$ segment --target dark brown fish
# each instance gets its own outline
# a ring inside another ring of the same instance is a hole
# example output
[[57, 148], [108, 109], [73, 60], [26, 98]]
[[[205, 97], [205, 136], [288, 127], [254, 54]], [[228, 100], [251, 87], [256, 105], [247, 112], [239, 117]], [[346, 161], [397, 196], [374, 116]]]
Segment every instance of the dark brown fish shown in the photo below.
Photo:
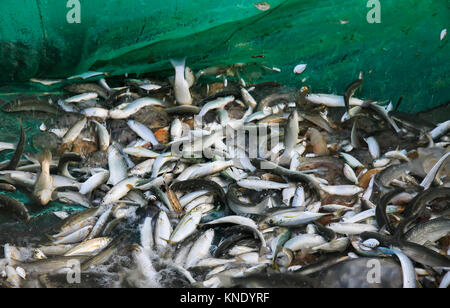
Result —
[[31, 218], [29, 214], [28, 210], [23, 203], [17, 200], [7, 196], [1, 195], [0, 196], [0, 208], [13, 213], [14, 214], [20, 219], [25, 221], [29, 221]]
[[6, 170], [15, 170], [17, 167], [23, 154], [26, 142], [26, 136], [23, 125], [21, 121], [19, 121], [20, 123], [21, 129], [20, 138], [16, 148], [16, 150], [13, 156], [10, 161], [9, 165], [6, 168]]
[[350, 84], [347, 88], [344, 95], [345, 107], [347, 112], [351, 111], [350, 110], [350, 100], [351, 98], [359, 87], [362, 85], [363, 81], [362, 79], [358, 79]]

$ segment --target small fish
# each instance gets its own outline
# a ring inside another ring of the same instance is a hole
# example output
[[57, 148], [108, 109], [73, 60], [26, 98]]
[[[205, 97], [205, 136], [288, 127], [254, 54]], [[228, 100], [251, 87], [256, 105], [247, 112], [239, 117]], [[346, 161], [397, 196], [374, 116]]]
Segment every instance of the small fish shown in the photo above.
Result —
[[91, 93], [97, 93], [101, 98], [106, 99], [109, 97], [108, 93], [104, 88], [99, 85], [95, 83], [73, 83], [75, 84], [70, 84], [65, 86], [64, 89], [69, 92], [72, 93], [76, 94]]
[[121, 119], [126, 119], [133, 115], [143, 108], [150, 106], [161, 107], [166, 107], [164, 103], [156, 99], [148, 97], [144, 97], [136, 100], [129, 104], [125, 107], [123, 108], [116, 107], [116, 108], [109, 111], [109, 117], [116, 120]]
[[379, 105], [375, 103], [370, 101], [367, 101], [362, 104], [362, 108], [366, 108], [370, 109], [375, 112], [380, 116], [393, 128], [397, 135], [402, 135], [404, 131], [400, 129], [394, 120], [390, 117], [389, 113], [386, 109]]
[[262, 253], [266, 247], [266, 243], [265, 239], [263, 235], [259, 230], [257, 226], [254, 221], [248, 218], [243, 217], [239, 216], [226, 216], [228, 217], [220, 218], [205, 224], [206, 225], [213, 225], [227, 223], [236, 224], [246, 226], [251, 228], [256, 234], [260, 240], [261, 242], [261, 247], [260, 252]]
[[171, 124], [170, 131], [171, 140], [174, 141], [175, 141], [181, 138], [183, 133], [183, 124], [179, 118], [175, 118], [172, 122]]
[[155, 235], [154, 239], [156, 247], [160, 250], [162, 250], [166, 247], [168, 246], [168, 241], [172, 233], [173, 232], [172, 227], [166, 212], [162, 211], [158, 214], [158, 218], [156, 222], [155, 231]]
[[63, 192], [55, 191], [52, 196], [52, 200], [57, 200], [63, 203], [74, 205], [79, 205], [87, 208], [91, 208], [92, 206], [90, 200], [83, 195], [77, 192]]
[[173, 155], [172, 154], [171, 152], [167, 152], [167, 153], [160, 154], [156, 159], [153, 165], [153, 168], [151, 178], [154, 179], [159, 175], [161, 169], [165, 164], [169, 162], [178, 160], [179, 158]]
[[10, 143], [0, 142], [0, 152], [7, 150], [15, 150], [16, 148], [16, 146], [14, 144]]
[[344, 99], [346, 111], [349, 113], [350, 111], [350, 100], [359, 87], [360, 88], [363, 83], [363, 81], [362, 79], [358, 79], [350, 84], [347, 88], [344, 95]]
[[447, 289], [449, 287], [450, 283], [450, 271], [446, 273], [442, 279], [440, 284], [439, 287], [441, 289]]
[[74, 247], [64, 254], [64, 256], [93, 256], [98, 254], [99, 253], [111, 243], [112, 239], [104, 237], [105, 238], [99, 238], [88, 240]]
[[373, 225], [368, 224], [348, 223], [332, 223], [328, 225], [327, 226], [327, 227], [335, 232], [340, 234], [351, 235], [358, 235], [363, 233], [364, 232], [377, 232], [378, 228]]
[[89, 258], [85, 256], [73, 256], [71, 257], [58, 257], [40, 260], [35, 261], [27, 263], [19, 264], [30, 276], [35, 275], [40, 275], [54, 273], [66, 273], [73, 269], [73, 262], [77, 262], [81, 264]]
[[326, 241], [322, 236], [314, 234], [302, 234], [300, 235], [295, 237], [289, 240], [284, 244], [284, 248], [288, 249], [295, 252], [297, 251], [309, 249], [322, 245], [326, 243]]
[[340, 238], [332, 240], [332, 241], [312, 248], [313, 251], [334, 252], [342, 252], [346, 250], [350, 243], [350, 241], [348, 238], [344, 237], [345, 238]]
[[[148, 159], [137, 165], [129, 172], [130, 177], [131, 176], [140, 176], [142, 177], [152, 172], [153, 165], [155, 161], [155, 159]], [[130, 155], [132, 154], [126, 152], [126, 149], [124, 149], [124, 152]]]
[[437, 241], [445, 236], [450, 233], [450, 219], [444, 218], [437, 218], [424, 223], [419, 224], [410, 229], [404, 236], [405, 240], [409, 242], [418, 244], [423, 245], [428, 242], [432, 243]]
[[209, 253], [215, 233], [213, 229], [209, 229], [201, 235], [198, 239], [194, 244], [186, 257], [185, 266], [188, 269], [193, 267], [197, 265], [199, 261], [206, 258], [209, 254]]
[[360, 187], [356, 186], [348, 185], [344, 185], [330, 186], [321, 184], [320, 186], [323, 191], [331, 195], [344, 196], [353, 196], [360, 193], [364, 191], [364, 189]]
[[6, 170], [16, 170], [17, 167], [20, 161], [24, 151], [26, 143], [26, 137], [23, 125], [21, 121], [19, 121], [21, 127], [20, 138], [18, 143], [16, 147], [16, 150], [7, 167], [6, 166]]
[[116, 185], [123, 180], [127, 178], [127, 173], [128, 167], [126, 162], [120, 151], [116, 145], [112, 144], [108, 149], [108, 161], [110, 176], [108, 182], [113, 185]]
[[247, 105], [253, 109], [255, 109], [257, 107], [257, 103], [256, 101], [251, 95], [244, 87], [243, 89], [242, 87], [241, 92], [243, 99]]
[[144, 222], [140, 229], [140, 234], [141, 244], [144, 249], [149, 252], [153, 250], [154, 244], [153, 232], [152, 225], [152, 219], [151, 217], [147, 217]]
[[347, 164], [345, 164], [344, 169], [344, 174], [347, 179], [352, 182], [356, 185], [358, 185], [359, 181], [353, 169]]
[[103, 184], [106, 183], [110, 175], [109, 171], [104, 171], [98, 172], [96, 173], [80, 186], [79, 193], [85, 195], [89, 194]]
[[350, 167], [355, 168], [363, 168], [364, 166], [361, 162], [351, 155], [346, 153], [342, 153], [344, 152], [340, 153], [340, 154], [344, 159]]
[[368, 145], [370, 154], [374, 160], [378, 159], [380, 156], [380, 147], [375, 137], [369, 137], [365, 139], [365, 140]]
[[84, 73], [77, 75], [72, 76], [66, 79], [68, 80], [81, 79], [85, 80], [86, 79], [92, 78], [94, 77], [107, 75], [107, 73], [101, 72], [100, 72], [89, 71]]
[[107, 210], [100, 216], [93, 228], [91, 232], [87, 238], [87, 240], [91, 240], [101, 234], [104, 229], [106, 224], [111, 216], [111, 214], [113, 210], [113, 206], [107, 206]]
[[246, 179], [238, 182], [237, 184], [241, 187], [254, 190], [261, 191], [267, 189], [281, 190], [284, 189], [289, 188], [293, 185], [289, 184], [286, 184], [268, 181], [260, 180], [252, 180]]
[[2, 107], [2, 111], [10, 113], [23, 112], [39, 112], [48, 113], [53, 115], [57, 115], [62, 111], [58, 107], [52, 104], [48, 101], [46, 101], [33, 97], [28, 97], [24, 98], [21, 98], [11, 103], [7, 104]]
[[153, 91], [158, 90], [162, 88], [162, 86], [150, 83], [146, 84], [139, 85], [140, 88], [146, 91]]
[[172, 190], [166, 185], [166, 189], [169, 201], [170, 201], [171, 205], [171, 207], [175, 212], [180, 213], [183, 211], [183, 208], [176, 193]]
[[53, 243], [54, 245], [67, 244], [73, 244], [81, 242], [88, 236], [91, 231], [93, 227], [91, 226], [87, 226], [70, 234], [66, 236], [59, 238], [56, 239]]
[[94, 266], [103, 264], [107, 262], [114, 256], [122, 244], [127, 241], [130, 236], [130, 231], [124, 231], [109, 244], [107, 248], [97, 255], [81, 262], [82, 263], [81, 270], [84, 271]]
[[88, 118], [96, 118], [100, 119], [105, 120], [109, 118], [109, 110], [103, 108], [95, 107], [91, 107], [93, 108], [88, 108], [81, 111], [81, 114]]
[[91, 93], [85, 93], [81, 94], [65, 99], [65, 102], [68, 103], [77, 103], [85, 101], [93, 100], [97, 99], [99, 95], [97, 93], [93, 93], [93, 92]]
[[16, 187], [10, 184], [6, 183], [0, 183], [0, 191], [16, 192], [15, 191], [17, 190]]
[[437, 140], [438, 139], [447, 133], [450, 129], [450, 120], [440, 124], [434, 129], [430, 132], [430, 135], [433, 140]]
[[365, 241], [361, 244], [364, 245], [366, 247], [373, 249], [378, 247], [379, 245], [380, 247], [380, 242], [376, 239], [369, 239]]
[[34, 83], [38, 83], [46, 86], [50, 86], [63, 82], [63, 80], [56, 80], [58, 79], [53, 80], [39, 79], [35, 78], [31, 78], [30, 81]]
[[87, 123], [87, 118], [83, 118], [78, 121], [64, 136], [62, 140], [61, 150], [60, 150], [62, 154], [66, 149], [71, 150], [73, 142], [77, 139], [80, 134], [85, 127]]
[[139, 136], [146, 141], [151, 143], [154, 147], [159, 145], [159, 143], [152, 131], [146, 126], [143, 124], [133, 120], [129, 120], [128, 122], [128, 126]]
[[298, 143], [299, 127], [299, 118], [297, 110], [294, 110], [289, 117], [288, 122], [285, 128], [285, 137], [284, 139], [285, 151], [282, 156], [283, 157], [289, 158], [292, 156], [292, 152], [297, 144]]
[[271, 7], [271, 5], [269, 3], [265, 2], [257, 2], [259, 3], [255, 3], [254, 5], [258, 10], [265, 11], [269, 10]]
[[174, 85], [175, 97], [178, 104], [183, 105], [192, 105], [192, 99], [191, 94], [189, 88], [189, 84], [185, 76], [185, 63], [186, 59], [184, 58], [180, 60], [171, 60], [171, 63], [175, 70], [175, 78]]
[[41, 165], [41, 171], [34, 187], [33, 195], [41, 205], [47, 205], [52, 199], [52, 195], [55, 188], [54, 185], [54, 180], [50, 173], [50, 166], [52, 159], [52, 155], [50, 151], [46, 150], [45, 152], [41, 153], [39, 157], [39, 161]]
[[379, 158], [381, 159], [374, 160], [373, 165], [374, 168], [381, 168], [387, 166], [391, 161], [390, 159], [386, 158]]
[[214, 162], [201, 165], [197, 168], [191, 172], [187, 179], [195, 179], [200, 178], [221, 172], [226, 169], [230, 167], [234, 166], [234, 161], [216, 161]]
[[[335, 108], [335, 107], [339, 107], [343, 108], [347, 106], [346, 105], [345, 100], [343, 96], [334, 95], [330, 94], [309, 94], [306, 96], [306, 100], [314, 104], [317, 104]], [[351, 97], [349, 100], [349, 105], [352, 106], [363, 106], [365, 101]]]
[[426, 190], [430, 187], [435, 179], [441, 168], [449, 158], [450, 156], [450, 152], [444, 155], [433, 167], [429, 172], [420, 185]]
[[202, 217], [202, 213], [199, 211], [194, 209], [188, 213], [182, 218], [177, 226], [171, 235], [168, 242], [170, 244], [176, 244], [182, 241], [191, 235], [195, 232], [200, 221]]
[[440, 34], [440, 41], [444, 40], [447, 34], [447, 29], [443, 29]]
[[402, 267], [403, 277], [403, 288], [416, 288], [416, 276], [413, 263], [412, 262], [408, 257], [407, 255], [403, 253], [400, 249], [394, 247], [390, 249], [388, 249], [384, 248], [382, 251], [389, 254], [395, 254], [399, 259]]
[[123, 151], [124, 153], [134, 157], [141, 158], [150, 158], [154, 159], [160, 156], [160, 154], [151, 150], [145, 148], [139, 147], [130, 147], [123, 149]]
[[58, 170], [60, 174], [68, 178], [75, 180], [70, 173], [68, 167], [71, 162], [80, 162], [82, 161], [82, 157], [78, 154], [74, 153], [65, 153], [60, 159], [58, 165]]
[[111, 138], [109, 133], [105, 126], [94, 120], [92, 120], [96, 127], [99, 141], [100, 149], [101, 151], [105, 152], [108, 150], [110, 143]]
[[235, 97], [233, 96], [229, 96], [227, 97], [223, 97], [219, 98], [216, 100], [209, 102], [203, 106], [199, 114], [197, 115], [200, 117], [204, 117], [208, 112], [212, 110], [224, 108], [227, 105], [235, 100]]
[[294, 69], [294, 74], [301, 74], [306, 70], [307, 66], [307, 64], [301, 64], [297, 65]]
[[283, 227], [291, 227], [305, 225], [321, 218], [330, 214], [324, 213], [318, 213], [306, 212], [301, 209], [297, 208], [289, 208], [285, 209], [276, 210], [272, 213], [269, 213], [266, 215], [265, 222], [271, 225]]
[[135, 189], [138, 183], [142, 181], [142, 179], [135, 177], [130, 177], [132, 178], [127, 178], [123, 180], [117, 184], [106, 194], [101, 203], [103, 205], [109, 205], [114, 203], [118, 201], [127, 195], [131, 190]]
[[24, 221], [30, 221], [31, 218], [28, 210], [25, 205], [21, 202], [14, 199], [10, 197], [2, 195], [0, 195], [0, 209], [9, 211], [16, 215], [19, 218]]

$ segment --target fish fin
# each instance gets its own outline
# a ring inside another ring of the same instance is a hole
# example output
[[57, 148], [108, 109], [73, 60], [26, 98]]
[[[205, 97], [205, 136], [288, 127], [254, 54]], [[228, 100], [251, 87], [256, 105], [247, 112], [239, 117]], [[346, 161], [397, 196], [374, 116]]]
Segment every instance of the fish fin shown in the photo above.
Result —
[[38, 158], [39, 163], [41, 164], [45, 161], [51, 162], [52, 158], [52, 154], [50, 150], [47, 149], [43, 152], [39, 153]]
[[186, 57], [185, 57], [181, 59], [170, 59], [170, 61], [172, 65], [178, 73], [182, 74], [183, 78], [185, 74]]
[[401, 96], [398, 101], [396, 105], [394, 110], [397, 111], [401, 104], [403, 100], [403, 96]]

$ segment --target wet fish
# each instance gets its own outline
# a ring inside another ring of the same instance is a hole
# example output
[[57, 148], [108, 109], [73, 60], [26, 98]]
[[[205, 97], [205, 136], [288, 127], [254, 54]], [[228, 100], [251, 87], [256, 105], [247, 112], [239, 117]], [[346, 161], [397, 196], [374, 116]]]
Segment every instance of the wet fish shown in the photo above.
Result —
[[48, 150], [40, 154], [39, 161], [41, 165], [41, 171], [34, 186], [33, 194], [35, 198], [39, 201], [41, 205], [47, 205], [51, 201], [53, 192], [55, 188], [54, 185], [54, 180], [50, 173], [50, 164], [52, 160], [52, 153]]
[[101, 171], [96, 173], [85, 182], [81, 184], [79, 191], [80, 194], [86, 195], [91, 193], [100, 186], [105, 183], [106, 183], [110, 176], [110, 175], [109, 171], [104, 170], [106, 171]]
[[265, 220], [268, 224], [283, 227], [296, 227], [307, 224], [321, 218], [322, 217], [330, 215], [326, 213], [316, 213], [306, 212], [300, 209], [296, 208], [290, 209], [277, 209], [272, 213], [268, 213]]
[[76, 153], [65, 153], [60, 159], [58, 165], [58, 170], [60, 174], [68, 178], [75, 180], [75, 179], [70, 173], [68, 169], [69, 164], [72, 162], [80, 162], [83, 160], [81, 156], [82, 155], [80, 155]]
[[350, 110], [350, 100], [356, 91], [362, 86], [363, 82], [363, 80], [362, 79], [358, 79], [350, 84], [347, 88], [345, 92], [344, 97], [345, 107], [348, 113]]
[[70, 150], [74, 141], [77, 139], [81, 132], [83, 130], [87, 123], [87, 118], [83, 118], [77, 122], [64, 136], [62, 139], [61, 152], [63, 152], [67, 149]]
[[11, 113], [22, 112], [40, 112], [52, 114], [57, 115], [61, 112], [58, 106], [50, 104], [48, 101], [46, 101], [32, 97], [28, 98], [23, 98], [16, 101], [3, 106], [2, 109], [3, 112]]
[[109, 111], [109, 117], [112, 119], [126, 119], [135, 114], [143, 108], [150, 106], [161, 107], [165, 107], [164, 103], [158, 100], [153, 98], [145, 97], [146, 98], [141, 98], [134, 101], [123, 108], [116, 108]]
[[110, 238], [94, 238], [96, 239], [89, 240], [78, 245], [70, 250], [63, 255], [66, 256], [93, 256], [99, 253], [100, 252], [107, 246], [111, 243], [112, 239]]
[[202, 217], [202, 213], [195, 209], [188, 213], [182, 218], [177, 226], [171, 235], [168, 242], [171, 244], [176, 244], [182, 241], [191, 235], [195, 232], [200, 221]]
[[450, 219], [446, 218], [437, 218], [424, 223], [419, 224], [410, 229], [404, 236], [405, 240], [409, 242], [421, 245], [424, 245], [428, 242], [432, 243], [435, 242], [449, 234], [450, 234]]
[[18, 143], [16, 147], [16, 150], [8, 165], [7, 165], [5, 169], [8, 170], [15, 170], [18, 166], [25, 148], [26, 141], [26, 137], [23, 125], [20, 120], [21, 131], [20, 134], [20, 138]]
[[174, 85], [175, 97], [177, 101], [180, 105], [192, 105], [192, 99], [189, 88], [190, 88], [189, 82], [186, 80], [185, 69], [185, 63], [186, 59], [185, 58], [178, 60], [171, 60], [171, 63], [175, 70], [175, 76]]
[[146, 141], [151, 143], [154, 147], [159, 145], [159, 143], [152, 131], [146, 126], [143, 124], [133, 120], [129, 120], [128, 123], [129, 127], [139, 136]]
[[203, 259], [209, 255], [210, 248], [215, 234], [214, 230], [210, 229], [202, 234], [194, 244], [186, 258], [185, 267], [189, 269], [194, 266], [202, 259]]
[[128, 167], [126, 162], [120, 151], [116, 145], [112, 144], [108, 149], [108, 163], [110, 175], [108, 182], [113, 185], [116, 185], [122, 181], [127, 178], [127, 173]]
[[2, 195], [0, 195], [0, 209], [5, 210], [12, 213], [22, 220], [26, 221], [30, 221], [31, 218], [28, 210], [26, 206], [21, 202], [10, 197]]

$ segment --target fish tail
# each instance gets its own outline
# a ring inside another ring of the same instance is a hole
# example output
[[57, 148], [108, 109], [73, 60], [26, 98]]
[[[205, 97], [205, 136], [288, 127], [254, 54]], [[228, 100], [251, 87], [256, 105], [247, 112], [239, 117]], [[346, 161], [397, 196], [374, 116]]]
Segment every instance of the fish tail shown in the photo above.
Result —
[[186, 58], [181, 58], [183, 59], [170, 59], [170, 61], [172, 65], [175, 69], [177, 73], [179, 73], [183, 76], [184, 76], [186, 60]]
[[46, 149], [45, 151], [40, 153], [38, 156], [39, 163], [41, 164], [45, 162], [51, 162], [52, 158], [52, 154], [50, 150]]

